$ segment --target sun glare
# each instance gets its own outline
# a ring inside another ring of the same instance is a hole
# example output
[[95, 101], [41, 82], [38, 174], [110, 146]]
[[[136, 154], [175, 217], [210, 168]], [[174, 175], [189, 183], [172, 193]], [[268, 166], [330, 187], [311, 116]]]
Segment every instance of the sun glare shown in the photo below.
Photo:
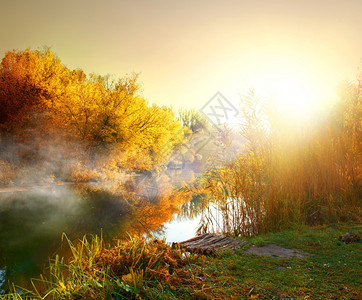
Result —
[[309, 117], [318, 107], [320, 101], [318, 98], [318, 94], [309, 83], [303, 82], [300, 78], [286, 77], [280, 77], [269, 83], [272, 85], [268, 88], [271, 90], [272, 96], [281, 110], [292, 117], [305, 118]]
[[322, 79], [316, 77], [316, 72], [312, 72], [315, 70], [307, 70], [300, 67], [292, 67], [287, 65], [283, 67], [274, 68], [267, 70], [260, 76], [262, 79], [258, 80], [257, 89], [262, 91], [264, 93], [276, 104], [280, 111], [288, 117], [294, 120], [306, 121], [311, 118], [323, 108], [325, 108], [326, 100], [332, 94], [326, 82], [322, 82]]

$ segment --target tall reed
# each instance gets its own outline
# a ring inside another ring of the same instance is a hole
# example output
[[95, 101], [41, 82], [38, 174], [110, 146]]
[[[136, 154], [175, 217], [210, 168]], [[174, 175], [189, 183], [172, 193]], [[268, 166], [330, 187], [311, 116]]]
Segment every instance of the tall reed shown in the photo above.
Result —
[[[200, 231], [208, 231], [213, 230], [235, 235], [253, 235], [269, 231], [279, 230], [297, 224], [315, 224], [348, 221], [360, 221], [361, 201], [361, 99], [360, 89], [351, 84], [344, 87], [340, 102], [336, 105], [330, 114], [304, 124], [293, 123], [252, 92], [242, 99], [242, 129], [241, 133], [247, 142], [245, 149], [240, 153], [235, 161], [212, 169], [204, 176], [202, 187], [209, 200], [209, 204], [205, 209]], [[217, 212], [211, 208], [210, 204], [215, 205]]]

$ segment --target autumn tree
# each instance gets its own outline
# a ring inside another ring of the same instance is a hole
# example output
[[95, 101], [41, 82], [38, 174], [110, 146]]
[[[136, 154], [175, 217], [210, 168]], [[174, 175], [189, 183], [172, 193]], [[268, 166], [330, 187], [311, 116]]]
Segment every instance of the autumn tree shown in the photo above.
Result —
[[20, 52], [13, 51], [6, 54], [1, 63], [0, 70], [0, 129], [3, 136], [10, 135], [17, 137], [17, 141], [28, 142], [34, 148], [39, 147], [46, 140], [52, 140], [51, 136], [82, 144], [87, 155], [110, 155], [119, 162], [119, 167], [131, 169], [150, 169], [165, 161], [176, 146], [184, 141], [184, 128], [175, 118], [170, 109], [149, 104], [139, 93], [139, 86], [136, 74], [113, 81], [108, 77], [93, 74], [87, 75], [81, 70], [72, 70], [64, 66], [58, 58], [48, 49], [44, 51], [32, 51], [28, 49]]
[[194, 133], [198, 131], [199, 130], [204, 129], [209, 130], [210, 128], [210, 124], [206, 117], [201, 113], [200, 112], [195, 110], [196, 109], [179, 109], [177, 118], [182, 125], [191, 129]]
[[10, 132], [19, 127], [26, 124], [27, 121], [31, 121], [32, 113], [40, 109], [43, 110], [54, 100], [55, 96], [59, 90], [61, 76], [67, 69], [61, 65], [60, 61], [48, 50], [44, 52], [26, 50], [22, 52], [7, 52], [0, 65], [0, 100], [1, 104], [0, 117], [0, 129]]

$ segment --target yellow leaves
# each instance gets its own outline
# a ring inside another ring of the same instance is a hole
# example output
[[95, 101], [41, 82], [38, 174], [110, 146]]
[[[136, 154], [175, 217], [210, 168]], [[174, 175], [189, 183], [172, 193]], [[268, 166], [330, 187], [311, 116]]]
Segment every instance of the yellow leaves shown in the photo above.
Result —
[[122, 279], [125, 283], [129, 284], [130, 282], [132, 285], [133, 280], [133, 277], [131, 273], [130, 273], [126, 275], [124, 275], [123, 274]]
[[101, 150], [105, 153], [115, 147], [122, 149], [124, 166], [128, 169], [152, 169], [166, 160], [175, 147], [184, 142], [184, 130], [180, 123], [174, 120], [174, 115], [170, 109], [154, 105], [149, 106], [144, 98], [138, 95], [139, 85], [137, 81], [137, 75], [132, 75], [113, 82], [107, 77], [91, 74], [87, 76], [82, 70], [71, 70], [61, 64], [60, 60], [47, 48], [44, 52], [27, 50], [20, 52], [8, 52], [1, 63], [0, 71], [2, 75], [0, 79], [0, 105], [4, 108], [0, 113], [0, 126], [16, 131], [18, 129], [23, 133], [22, 129], [30, 124], [39, 131], [45, 131], [39, 136], [48, 136], [46, 130], [50, 131], [55, 128], [68, 137], [79, 141], [92, 150]]
[[143, 281], [144, 273], [142, 269], [138, 271], [133, 271], [132, 267], [131, 269], [130, 267], [130, 273], [127, 274], [122, 276], [122, 281], [124, 282], [135, 290], [139, 290], [141, 289], [143, 285]]
[[64, 281], [59, 281], [58, 283], [61, 288], [65, 290], [67, 289], [64, 283], [62, 282]]

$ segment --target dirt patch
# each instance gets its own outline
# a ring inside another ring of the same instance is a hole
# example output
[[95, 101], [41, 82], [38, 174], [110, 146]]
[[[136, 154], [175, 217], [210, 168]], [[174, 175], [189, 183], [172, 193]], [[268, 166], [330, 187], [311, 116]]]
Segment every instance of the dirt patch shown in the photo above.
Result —
[[248, 254], [253, 254], [263, 256], [267, 256], [279, 258], [284, 258], [295, 257], [302, 258], [308, 255], [308, 254], [297, 249], [287, 249], [275, 244], [271, 244], [260, 247], [251, 247], [245, 251]]

